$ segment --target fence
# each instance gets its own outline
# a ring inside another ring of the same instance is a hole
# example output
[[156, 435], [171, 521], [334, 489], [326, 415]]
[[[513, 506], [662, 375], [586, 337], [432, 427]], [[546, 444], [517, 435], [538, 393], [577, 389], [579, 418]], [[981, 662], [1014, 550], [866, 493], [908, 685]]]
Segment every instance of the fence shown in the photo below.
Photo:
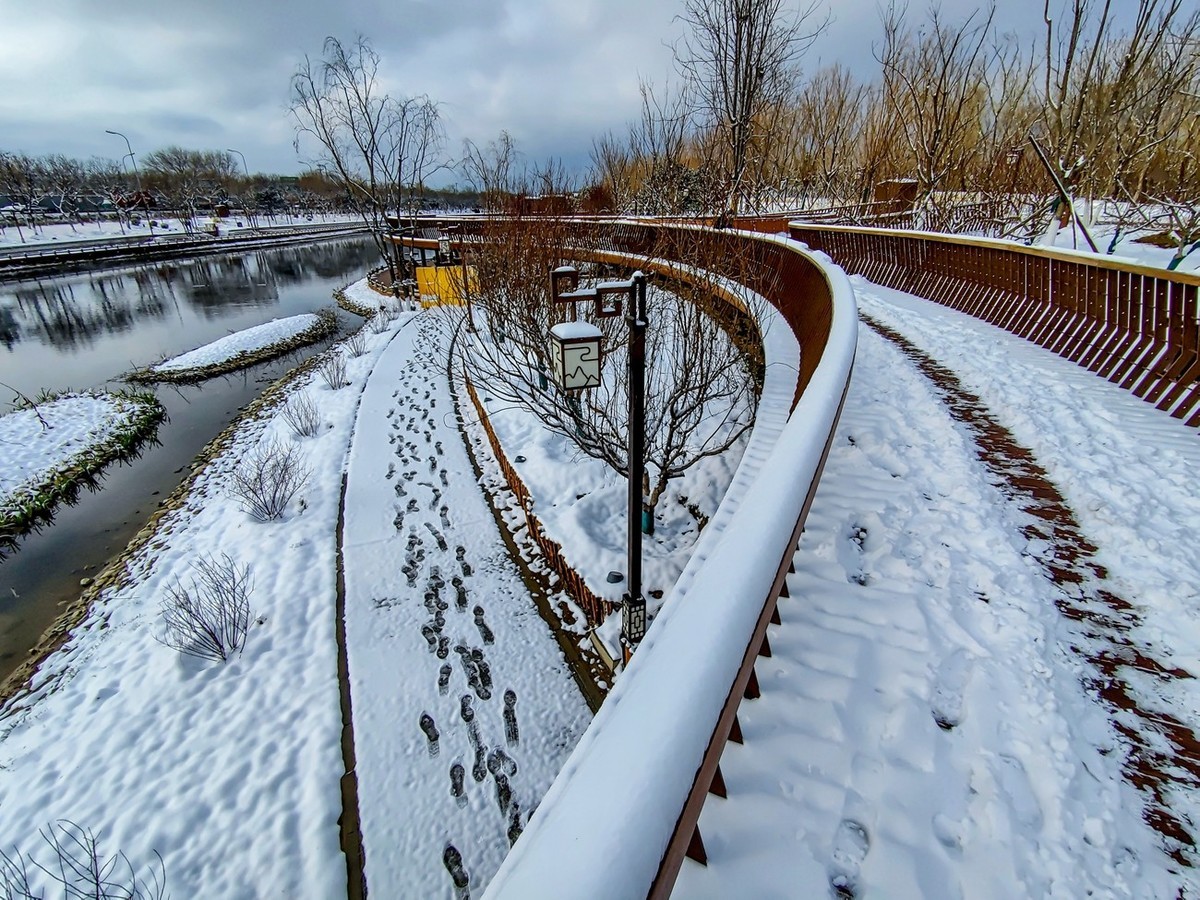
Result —
[[795, 238], [827, 254], [846, 269], [885, 286], [911, 293], [975, 316], [1044, 347], [1119, 386], [1193, 427], [1200, 427], [1200, 277], [1060, 251], [1007, 244], [986, 239], [793, 223], [789, 230]]

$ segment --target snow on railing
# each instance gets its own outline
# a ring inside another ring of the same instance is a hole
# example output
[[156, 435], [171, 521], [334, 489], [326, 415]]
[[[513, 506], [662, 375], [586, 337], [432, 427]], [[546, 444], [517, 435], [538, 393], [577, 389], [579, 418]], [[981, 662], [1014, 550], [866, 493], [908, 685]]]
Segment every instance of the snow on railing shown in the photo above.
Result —
[[[848, 383], [855, 350], [857, 322], [853, 291], [844, 273], [821, 254], [809, 254], [787, 239], [713, 232], [732, 248], [770, 260], [777, 269], [806, 270], [787, 284], [802, 284], [807, 296], [768, 296], [776, 308], [761, 325], [767, 357], [766, 380], [754, 431], [727, 494], [697, 544], [692, 557], [639, 648], [487, 890], [488, 898], [587, 897], [630, 897], [669, 892], [683, 854], [673, 849], [689, 842], [702, 800], [737, 704], [775, 600], [821, 468]], [[669, 229], [629, 227], [638, 247], [660, 246]]]

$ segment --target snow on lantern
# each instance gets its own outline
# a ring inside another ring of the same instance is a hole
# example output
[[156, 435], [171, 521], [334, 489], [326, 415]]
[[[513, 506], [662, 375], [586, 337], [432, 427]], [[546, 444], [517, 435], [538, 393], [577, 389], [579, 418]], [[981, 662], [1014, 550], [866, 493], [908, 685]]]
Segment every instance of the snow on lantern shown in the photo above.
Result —
[[564, 391], [575, 391], [599, 386], [601, 382], [601, 371], [603, 334], [599, 328], [587, 322], [562, 322], [550, 328], [550, 342], [549, 347], [553, 380]]

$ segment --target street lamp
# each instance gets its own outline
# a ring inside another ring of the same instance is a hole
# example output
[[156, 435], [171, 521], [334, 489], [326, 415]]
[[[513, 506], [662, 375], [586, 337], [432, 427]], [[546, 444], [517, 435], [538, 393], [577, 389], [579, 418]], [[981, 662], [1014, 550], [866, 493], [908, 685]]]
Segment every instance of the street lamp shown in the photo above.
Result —
[[[646, 276], [638, 271], [627, 281], [610, 281], [589, 289], [581, 289], [578, 270], [571, 266], [561, 266], [551, 271], [551, 293], [555, 303], [574, 304], [580, 301], [592, 301], [594, 315], [603, 318], [620, 316], [625, 305], [624, 318], [628, 327], [627, 350], [628, 372], [628, 464], [627, 549], [628, 591], [622, 597], [621, 641], [624, 659], [627, 663], [646, 631], [646, 604], [641, 590], [642, 558], [645, 409], [645, 337], [648, 323], [646, 305]], [[602, 334], [598, 328], [586, 322], [571, 321], [557, 324], [551, 330], [550, 354], [554, 379], [561, 389], [571, 392], [599, 385], [602, 356]]]
[[[226, 152], [235, 153], [241, 158], [243, 165], [243, 169], [246, 180], [246, 189], [250, 190], [250, 181], [248, 172], [248, 168], [244, 154], [240, 151], [228, 147]], [[243, 204], [244, 209], [247, 213], [247, 218], [250, 222], [252, 228], [256, 227], [252, 214], [247, 210], [245, 210], [246, 204], [244, 199]]]
[[[105, 133], [121, 137], [125, 141], [127, 148], [127, 152], [126, 157], [130, 159], [134, 172], [137, 185], [139, 200], [146, 201], [140, 177], [140, 173], [137, 167], [136, 159], [127, 136], [120, 132], [106, 129]], [[150, 230], [150, 236], [153, 240], [154, 234], [154, 230], [153, 221], [149, 215], [148, 203], [147, 205], [147, 220]]]

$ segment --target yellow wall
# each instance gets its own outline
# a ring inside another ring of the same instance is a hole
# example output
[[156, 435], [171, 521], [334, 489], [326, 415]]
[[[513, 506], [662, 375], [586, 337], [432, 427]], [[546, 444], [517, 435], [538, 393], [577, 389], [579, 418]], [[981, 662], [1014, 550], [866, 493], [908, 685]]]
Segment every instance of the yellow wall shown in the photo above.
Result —
[[[417, 267], [416, 272], [418, 290], [423, 306], [444, 305], [464, 305], [465, 301], [462, 289], [462, 266]], [[467, 281], [469, 290], [474, 294], [479, 289], [475, 269], [468, 265], [467, 270]]]

